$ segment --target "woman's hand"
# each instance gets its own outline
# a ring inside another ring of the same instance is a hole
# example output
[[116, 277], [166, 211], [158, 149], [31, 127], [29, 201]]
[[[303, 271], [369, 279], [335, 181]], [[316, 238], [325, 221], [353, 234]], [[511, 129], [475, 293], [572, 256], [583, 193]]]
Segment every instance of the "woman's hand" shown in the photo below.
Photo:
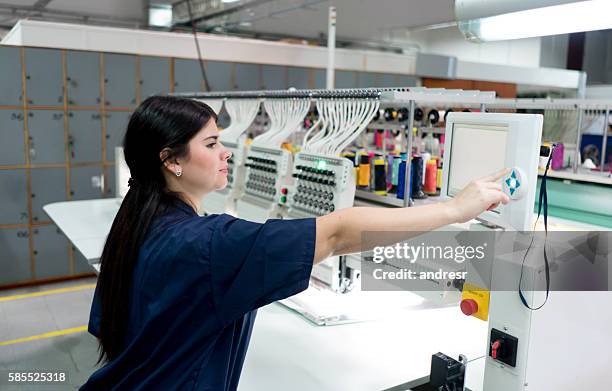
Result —
[[476, 217], [485, 211], [493, 209], [499, 205], [499, 203], [507, 204], [510, 199], [502, 190], [502, 186], [498, 181], [510, 172], [510, 169], [504, 169], [494, 174], [481, 178], [472, 181], [451, 200], [447, 202], [452, 214], [453, 218], [456, 222], [463, 223], [468, 221]]

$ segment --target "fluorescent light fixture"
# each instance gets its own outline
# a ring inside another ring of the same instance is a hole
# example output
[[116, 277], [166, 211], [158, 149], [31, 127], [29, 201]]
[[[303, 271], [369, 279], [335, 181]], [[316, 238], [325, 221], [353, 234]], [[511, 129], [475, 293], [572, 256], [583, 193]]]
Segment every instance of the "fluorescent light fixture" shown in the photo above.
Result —
[[157, 27], [170, 27], [172, 24], [172, 5], [154, 5], [149, 8], [149, 25]]
[[476, 42], [482, 42], [517, 39], [589, 31], [608, 29], [612, 28], [612, 0], [589, 0], [503, 14], [474, 20], [458, 21], [458, 27], [468, 40]]
[[223, 3], [232, 3], [240, 1], [241, 0], [222, 0]]

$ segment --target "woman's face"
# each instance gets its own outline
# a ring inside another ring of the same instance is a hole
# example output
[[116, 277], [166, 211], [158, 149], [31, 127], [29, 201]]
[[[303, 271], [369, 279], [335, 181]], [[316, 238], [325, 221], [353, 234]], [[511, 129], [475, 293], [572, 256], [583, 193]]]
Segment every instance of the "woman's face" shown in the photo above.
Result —
[[203, 195], [210, 192], [222, 189], [227, 185], [228, 166], [227, 161], [232, 154], [219, 142], [219, 133], [215, 121], [211, 119], [190, 141], [188, 145], [189, 153], [187, 159], [178, 159], [182, 174], [180, 178], [177, 178], [184, 189], [195, 195]]

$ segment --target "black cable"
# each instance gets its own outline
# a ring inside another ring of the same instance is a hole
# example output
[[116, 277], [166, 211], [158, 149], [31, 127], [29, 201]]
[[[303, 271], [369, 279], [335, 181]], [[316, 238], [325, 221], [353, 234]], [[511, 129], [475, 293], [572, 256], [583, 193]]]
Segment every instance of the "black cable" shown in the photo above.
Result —
[[197, 36], [197, 32], [191, 6], [191, 0], [187, 0], [186, 3], [189, 16], [191, 23], [192, 32], [194, 37], [195, 44], [197, 49], [198, 59], [202, 75], [202, 79], [205, 85], [205, 90], [212, 91], [212, 89], [208, 82], [203, 61], [202, 59], [200, 47], [199, 42]]
[[[528, 309], [533, 311], [541, 309], [547, 302], [550, 294], [550, 269], [548, 257], [546, 249], [548, 229], [548, 210], [547, 191], [546, 184], [548, 173], [552, 159], [553, 154], [558, 144], [553, 144], [545, 168], [541, 181], [538, 206], [538, 214], [534, 226], [531, 241], [524, 255], [521, 265], [521, 270], [518, 291], [521, 302]], [[543, 209], [543, 213], [545, 234], [543, 253], [545, 267], [546, 289], [546, 297], [543, 303], [539, 306], [534, 308], [529, 305], [522, 291], [522, 284], [524, 265], [528, 254], [533, 244], [535, 236], [535, 229]]]

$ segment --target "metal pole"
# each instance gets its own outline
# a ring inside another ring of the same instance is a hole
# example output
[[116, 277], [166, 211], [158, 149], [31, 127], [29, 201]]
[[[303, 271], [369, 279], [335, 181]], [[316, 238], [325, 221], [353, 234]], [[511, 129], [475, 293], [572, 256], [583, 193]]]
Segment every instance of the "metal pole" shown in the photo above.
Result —
[[578, 113], [577, 130], [576, 143], [576, 147], [573, 165], [572, 168], [574, 173], [577, 173], [579, 163], [580, 155], [580, 148], [581, 134], [583, 118], [583, 114], [584, 110], [583, 111], [582, 107], [578, 106], [579, 111]]
[[606, 109], [605, 116], [605, 117], [603, 129], [602, 148], [601, 164], [600, 171], [604, 173], [604, 167], [606, 162], [607, 144], [607, 138], [609, 123], [609, 109], [606, 105], [605, 111]]
[[328, 32], [328, 61], [327, 65], [326, 86], [327, 89], [330, 90], [334, 88], [335, 80], [334, 75], [335, 77], [335, 58], [336, 24], [336, 7], [331, 6], [329, 9]]
[[410, 182], [411, 168], [411, 154], [413, 143], [413, 133], [414, 121], [415, 101], [411, 100], [409, 103], [409, 119], [407, 132], [406, 137], [406, 159], [405, 172], [404, 189], [404, 193], [403, 206], [406, 207], [411, 206]]

